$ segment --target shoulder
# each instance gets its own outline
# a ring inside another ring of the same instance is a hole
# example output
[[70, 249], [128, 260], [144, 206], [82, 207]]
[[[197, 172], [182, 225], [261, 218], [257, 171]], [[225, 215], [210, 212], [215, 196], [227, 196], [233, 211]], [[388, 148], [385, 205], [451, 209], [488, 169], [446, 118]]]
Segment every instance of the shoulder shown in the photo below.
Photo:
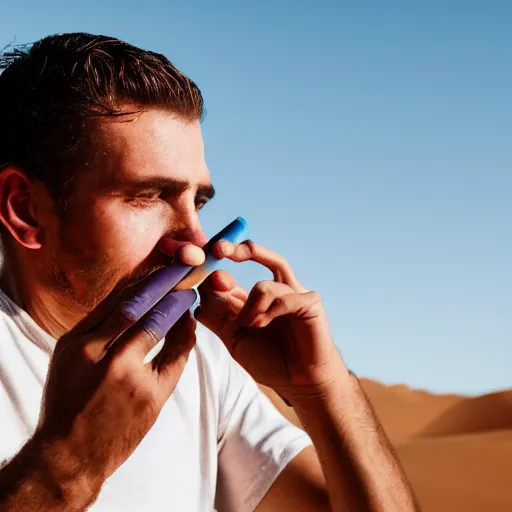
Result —
[[203, 325], [198, 323], [196, 330], [196, 337], [195, 358], [200, 381], [204, 382], [214, 393], [219, 400], [220, 414], [221, 418], [230, 413], [237, 403], [241, 408], [244, 403], [250, 403], [259, 391], [256, 384], [246, 371], [233, 358], [221, 340], [216, 335]]
[[230, 362], [231, 356], [223, 343], [213, 332], [198, 322], [196, 328], [196, 344], [195, 349], [197, 358], [201, 360], [208, 365], [212, 365], [219, 369]]
[[4, 344], [10, 340], [23, 345], [33, 346], [40, 350], [49, 356], [52, 352], [56, 344], [56, 340], [42, 329], [30, 316], [27, 312], [20, 307], [14, 302], [0, 289], [0, 335]]
[[20, 320], [19, 312], [14, 302], [13, 304], [4, 293], [0, 291], [0, 335], [1, 339], [0, 346], [0, 350], [3, 346], [4, 350], [9, 342], [18, 341], [24, 334]]
[[195, 373], [201, 388], [205, 390], [210, 389], [213, 393], [221, 402], [229, 380], [230, 367], [234, 362], [226, 348], [220, 339], [212, 332], [207, 328], [201, 324], [197, 323], [196, 330], [196, 344], [189, 360], [189, 364]]

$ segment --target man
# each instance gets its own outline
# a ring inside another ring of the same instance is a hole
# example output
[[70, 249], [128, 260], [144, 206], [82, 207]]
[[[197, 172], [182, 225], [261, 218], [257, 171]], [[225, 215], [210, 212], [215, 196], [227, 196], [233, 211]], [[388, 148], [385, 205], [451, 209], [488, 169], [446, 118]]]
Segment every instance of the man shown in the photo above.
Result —
[[[5, 54], [0, 83], [0, 215], [5, 257], [0, 296], [0, 461], [0, 509], [5, 510], [227, 510], [384, 510], [393, 512], [414, 510], [414, 501], [407, 480], [358, 383], [345, 366], [331, 338], [321, 301], [299, 283], [286, 261], [269, 250], [251, 242], [242, 244], [218, 243], [214, 255], [238, 261], [254, 260], [273, 270], [274, 280], [258, 283], [248, 295], [226, 272], [216, 272], [200, 287], [201, 304], [195, 315], [199, 324], [187, 313], [168, 331], [178, 303], [187, 310], [195, 300], [193, 292], [176, 292], [153, 308], [156, 277], [174, 261], [196, 266], [205, 259], [201, 247], [207, 242], [197, 214], [214, 193], [204, 158], [200, 122], [204, 109], [199, 89], [164, 57], [111, 38], [82, 34], [66, 34], [45, 38], [28, 49]], [[254, 381], [272, 388], [294, 408], [305, 432], [287, 422], [259, 390]]]

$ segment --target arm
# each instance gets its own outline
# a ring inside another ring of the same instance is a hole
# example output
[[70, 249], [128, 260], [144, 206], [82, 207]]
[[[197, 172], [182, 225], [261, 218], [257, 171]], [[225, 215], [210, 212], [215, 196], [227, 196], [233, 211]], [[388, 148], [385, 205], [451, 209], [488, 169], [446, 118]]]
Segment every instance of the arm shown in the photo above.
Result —
[[[300, 423], [310, 436], [319, 458], [332, 509], [337, 511], [362, 512], [412, 512], [416, 507], [411, 489], [397, 458], [357, 380], [346, 368], [333, 341], [320, 295], [304, 288], [287, 262], [282, 257], [255, 243], [248, 241], [237, 246], [226, 242], [217, 243], [217, 257], [226, 257], [238, 262], [252, 260], [265, 266], [273, 272], [274, 281], [259, 281], [248, 294], [242, 292], [228, 275], [219, 275], [202, 284], [202, 304], [198, 319], [219, 335], [234, 358], [261, 384], [271, 388], [293, 407]], [[308, 510], [307, 495], [313, 486], [321, 487], [321, 482], [313, 473], [313, 460], [305, 456], [295, 458], [277, 479], [261, 506], [273, 503], [269, 510]]]
[[[293, 401], [295, 414], [287, 414], [288, 419], [305, 429], [313, 440], [315, 448], [306, 448], [289, 464], [277, 479], [258, 508], [258, 512], [269, 512], [292, 509], [298, 511], [316, 510], [365, 511], [390, 511], [395, 512], [419, 510], [404, 472], [356, 377], [348, 373], [340, 359], [340, 379], [328, 384], [325, 395], [311, 400]], [[275, 405], [285, 414], [284, 402], [275, 396], [270, 396]]]
[[328, 491], [321, 465], [314, 447], [309, 445], [297, 455], [283, 470], [276, 479], [256, 510], [258, 512], [275, 512], [280, 511], [309, 512], [313, 510], [317, 512], [328, 512], [332, 510]]
[[0, 469], [0, 510], [8, 512], [22, 510], [44, 510], [50, 512], [84, 510], [94, 501], [97, 493], [93, 492], [90, 485], [70, 463], [62, 453], [54, 453], [56, 446], [41, 446], [32, 438], [15, 457]]
[[356, 510], [406, 512], [417, 510], [412, 492], [406, 476], [388, 439], [356, 377], [349, 373], [340, 358], [338, 380], [326, 386], [325, 394], [317, 399], [309, 401], [296, 401], [292, 403], [298, 416], [312, 439], [319, 456], [326, 480], [332, 505], [334, 510]]
[[[135, 292], [129, 288], [120, 295], [111, 295], [90, 315], [58, 341], [52, 357], [43, 396], [39, 422], [34, 435], [13, 459], [0, 469], [0, 511], [32, 510], [65, 511], [85, 510], [97, 497], [103, 484], [129, 457], [155, 422], [161, 410], [177, 384], [195, 340], [195, 323], [187, 311], [196, 299], [196, 292], [187, 291], [170, 293], [160, 300], [161, 290], [169, 289], [176, 276], [170, 266], [155, 272], [139, 284]], [[151, 364], [142, 364], [148, 353], [165, 336], [167, 342]]]

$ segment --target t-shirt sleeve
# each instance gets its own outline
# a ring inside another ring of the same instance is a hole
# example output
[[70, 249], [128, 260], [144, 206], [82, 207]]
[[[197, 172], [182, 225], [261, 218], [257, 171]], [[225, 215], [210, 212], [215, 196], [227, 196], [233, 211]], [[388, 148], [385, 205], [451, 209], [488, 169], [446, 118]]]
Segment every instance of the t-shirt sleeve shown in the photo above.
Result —
[[298, 453], [311, 443], [309, 436], [302, 430], [290, 423], [275, 407], [245, 370], [232, 358], [223, 346], [221, 386], [220, 390], [221, 394], [219, 408], [218, 442], [219, 460], [215, 508], [220, 512], [242, 512], [254, 510], [268, 491], [279, 474]]

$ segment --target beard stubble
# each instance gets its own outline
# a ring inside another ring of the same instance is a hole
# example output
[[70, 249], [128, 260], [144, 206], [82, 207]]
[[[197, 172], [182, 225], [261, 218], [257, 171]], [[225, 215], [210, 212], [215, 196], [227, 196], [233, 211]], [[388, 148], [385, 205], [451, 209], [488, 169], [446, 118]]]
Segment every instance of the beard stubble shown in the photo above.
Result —
[[58, 237], [45, 271], [49, 285], [58, 296], [60, 300], [83, 311], [90, 312], [111, 293], [130, 287], [165, 265], [165, 261], [144, 261], [132, 272], [127, 275], [120, 266], [115, 255], [101, 254], [87, 249], [77, 236], [76, 231], [70, 224], [62, 223]]

